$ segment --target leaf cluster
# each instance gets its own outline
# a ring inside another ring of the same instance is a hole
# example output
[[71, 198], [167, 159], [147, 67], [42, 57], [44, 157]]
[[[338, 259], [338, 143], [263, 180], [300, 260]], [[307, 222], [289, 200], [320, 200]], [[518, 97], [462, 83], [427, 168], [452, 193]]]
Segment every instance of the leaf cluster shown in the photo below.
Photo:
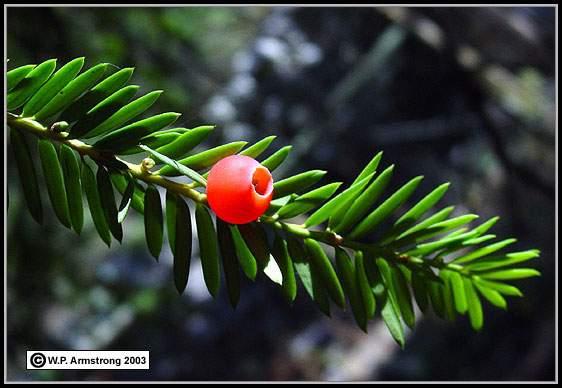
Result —
[[[415, 303], [423, 314], [431, 310], [441, 318], [452, 320], [459, 315], [467, 315], [473, 328], [479, 330], [484, 324], [482, 301], [503, 309], [507, 308], [506, 296], [523, 296], [513, 281], [539, 275], [537, 270], [518, 265], [539, 256], [539, 250], [504, 251], [515, 239], [498, 239], [488, 232], [497, 221], [496, 217], [471, 227], [476, 215], [457, 215], [452, 207], [437, 208], [449, 185], [445, 183], [413, 200], [424, 177], [415, 177], [393, 192], [388, 192], [395, 166], [382, 166], [382, 152], [378, 153], [348, 185], [337, 182], [316, 186], [327, 172], [318, 170], [304, 171], [274, 183], [274, 199], [266, 214], [257, 221], [246, 225], [230, 225], [215, 218], [206, 203], [205, 187], [208, 171], [219, 159], [238, 153], [256, 158], [272, 172], [285, 161], [292, 149], [288, 145], [264, 157], [275, 137], [269, 136], [252, 145], [240, 140], [205, 150], [201, 145], [215, 127], [210, 125], [188, 128], [173, 126], [181, 114], [169, 112], [141, 118], [163, 92], [158, 90], [137, 97], [138, 85], [127, 85], [134, 70], [102, 63], [83, 71], [84, 58], [77, 58], [56, 69], [56, 59], [16, 68], [7, 73], [7, 99], [10, 142], [26, 203], [33, 218], [41, 224], [44, 216], [44, 196], [40, 190], [42, 177], [54, 213], [61, 224], [80, 234], [84, 224], [85, 202], [98, 235], [108, 246], [123, 239], [123, 223], [132, 208], [143, 216], [148, 250], [158, 261], [164, 242], [164, 228], [174, 259], [173, 276], [176, 289], [182, 293], [188, 284], [193, 239], [196, 231], [205, 283], [211, 295], [215, 298], [223, 285], [233, 306], [239, 302], [241, 275], [253, 281], [262, 274], [278, 285], [289, 304], [298, 296], [298, 283], [324, 314], [330, 316], [335, 305], [344, 310], [348, 305], [359, 327], [367, 332], [368, 323], [378, 312], [396, 341], [403, 346], [405, 325], [413, 329], [416, 319]], [[127, 161], [128, 155], [145, 155], [140, 165]], [[296, 218], [302, 221], [298, 224], [289, 222]], [[36, 167], [36, 154], [41, 168]], [[179, 182], [168, 177], [181, 177]]]

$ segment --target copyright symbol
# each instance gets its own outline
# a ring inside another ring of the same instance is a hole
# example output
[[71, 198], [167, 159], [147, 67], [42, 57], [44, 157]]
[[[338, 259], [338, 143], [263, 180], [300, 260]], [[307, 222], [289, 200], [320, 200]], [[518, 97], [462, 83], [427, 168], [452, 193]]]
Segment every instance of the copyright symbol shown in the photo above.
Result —
[[31, 355], [30, 360], [31, 365], [36, 368], [41, 368], [45, 365], [46, 361], [46, 357], [41, 353], [35, 353]]

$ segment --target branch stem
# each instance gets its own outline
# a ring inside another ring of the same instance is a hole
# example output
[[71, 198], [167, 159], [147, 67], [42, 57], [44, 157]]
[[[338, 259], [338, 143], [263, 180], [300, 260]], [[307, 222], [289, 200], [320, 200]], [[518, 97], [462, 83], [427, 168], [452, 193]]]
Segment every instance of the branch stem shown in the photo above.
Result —
[[[32, 118], [26, 118], [7, 113], [8, 125], [13, 128], [27, 132], [41, 138], [65, 144], [75, 150], [82, 156], [88, 156], [97, 163], [104, 165], [113, 165], [117, 162], [126, 168], [132, 176], [148, 184], [153, 184], [189, 198], [200, 204], [207, 205], [207, 195], [194, 189], [198, 186], [196, 182], [190, 183], [180, 183], [151, 172], [142, 167], [142, 163], [134, 164], [122, 159], [111, 153], [105, 152], [77, 139], [68, 139], [68, 132], [58, 132], [51, 130]], [[354, 250], [358, 250], [399, 263], [420, 266], [433, 267], [439, 269], [445, 268], [468, 275], [456, 266], [450, 267], [447, 263], [425, 260], [420, 260], [420, 258], [402, 255], [387, 248], [371, 245], [350, 240], [339, 235], [332, 231], [313, 231], [305, 228], [301, 225], [279, 221], [276, 217], [262, 216], [259, 221], [303, 239], [310, 238], [335, 247], [344, 247]]]
[[87, 156], [102, 165], [109, 165], [113, 162], [119, 162], [126, 167], [133, 177], [143, 181], [148, 184], [154, 184], [160, 186], [189, 198], [199, 203], [207, 204], [206, 195], [194, 189], [194, 185], [172, 181], [161, 176], [144, 170], [142, 164], [134, 164], [121, 159], [113, 154], [104, 152], [93, 147], [93, 146], [76, 139], [68, 139], [68, 133], [64, 132], [59, 133], [51, 130], [31, 118], [25, 118], [9, 113], [8, 114], [8, 124], [10, 127], [30, 133], [41, 138], [65, 144], [75, 150], [82, 156]]

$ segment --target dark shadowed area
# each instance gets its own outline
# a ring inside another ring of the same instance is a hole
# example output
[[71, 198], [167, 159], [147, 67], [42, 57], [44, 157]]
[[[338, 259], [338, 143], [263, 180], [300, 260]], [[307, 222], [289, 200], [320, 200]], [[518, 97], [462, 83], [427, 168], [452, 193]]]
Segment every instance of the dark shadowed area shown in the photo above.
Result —
[[[275, 178], [315, 168], [328, 170], [325, 180], [349, 183], [377, 151], [384, 150], [383, 166], [395, 163], [394, 189], [416, 175], [426, 176], [415, 199], [447, 180], [453, 184], [442, 203], [458, 205], [456, 211], [479, 214], [483, 220], [499, 214], [501, 220], [494, 229], [497, 236], [517, 237], [516, 249], [540, 248], [541, 257], [530, 264], [542, 272], [542, 276], [517, 282], [526, 297], [510, 298], [507, 312], [486, 304], [484, 330], [474, 333], [466, 316], [451, 322], [417, 312], [418, 320], [402, 351], [379, 319], [370, 322], [368, 336], [357, 328], [350, 313], [337, 310], [331, 320], [322, 315], [301, 287], [294, 305], [289, 307], [277, 286], [261, 276], [255, 283], [245, 280], [237, 310], [230, 308], [224, 287], [215, 301], [205, 288], [196, 245], [187, 289], [180, 297], [172, 284], [172, 257], [166, 245], [158, 263], [147, 253], [142, 218], [134, 213], [125, 221], [123, 245], [114, 240], [110, 250], [99, 239], [88, 215], [81, 237], [59, 225], [48, 206], [43, 227], [35, 223], [24, 205], [15, 166], [8, 161], [7, 353], [7, 380], [311, 380], [315, 381], [418, 380], [555, 380], [555, 167], [555, 8], [310, 8], [276, 7], [122, 8], [9, 8], [7, 12], [7, 39], [8, 69], [57, 57], [61, 63], [85, 55], [88, 67], [101, 61], [136, 68], [132, 81], [144, 92], [159, 89], [166, 91], [152, 110], [182, 112], [179, 124], [189, 128], [204, 124], [218, 125], [205, 145], [209, 147], [237, 140], [254, 141], [275, 134], [274, 149], [293, 144], [290, 160], [274, 173]], [[26, 349], [150, 350], [150, 371], [25, 371]]]

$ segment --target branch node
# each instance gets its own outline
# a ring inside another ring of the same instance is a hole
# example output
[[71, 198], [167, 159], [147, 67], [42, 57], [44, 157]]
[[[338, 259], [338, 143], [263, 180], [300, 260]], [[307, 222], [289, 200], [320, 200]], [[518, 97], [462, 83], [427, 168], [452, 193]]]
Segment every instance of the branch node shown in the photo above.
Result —
[[67, 130], [69, 126], [68, 122], [64, 121], [54, 122], [49, 128], [49, 132], [50, 131], [61, 134], [65, 137], [68, 136], [68, 132], [65, 131]]
[[149, 158], [146, 158], [142, 160], [141, 165], [141, 169], [142, 173], [146, 174], [150, 173], [150, 170], [155, 166], [155, 162], [153, 159]]
[[338, 234], [334, 232], [333, 233], [332, 235], [334, 244], [340, 246], [338, 245], [342, 245], [344, 241], [343, 237]]

